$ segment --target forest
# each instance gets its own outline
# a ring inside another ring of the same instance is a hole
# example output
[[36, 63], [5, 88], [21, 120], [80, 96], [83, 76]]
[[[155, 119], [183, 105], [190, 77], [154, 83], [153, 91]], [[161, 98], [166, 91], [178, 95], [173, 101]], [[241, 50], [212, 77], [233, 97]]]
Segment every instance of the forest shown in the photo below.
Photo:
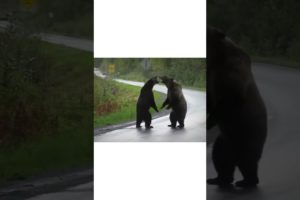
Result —
[[251, 55], [254, 57], [265, 58], [272, 58], [269, 60], [276, 60], [291, 61], [299, 63], [300, 59], [300, 19], [299, 15], [300, 5], [300, 1], [294, 0], [287, 0], [283, 1], [279, 0], [245, 0], [241, 1], [237, 0], [207, 0], [207, 19], [208, 25], [216, 27], [222, 30], [231, 38]]
[[19, 26], [22, 25], [26, 27], [27, 31], [35, 32], [43, 32], [60, 34], [77, 37], [85, 38], [89, 39], [93, 39], [93, 1], [89, 0], [19, 0], [1, 0], [0, 11], [0, 20], [9, 21]]
[[[100, 68], [102, 72], [109, 74], [110, 76], [115, 77], [132, 80], [144, 81], [154, 76], [161, 76], [165, 75], [169, 76], [173, 78], [185, 86], [198, 88], [205, 89], [206, 81], [206, 64], [205, 59], [183, 58], [132, 58], [120, 59], [109, 58], [105, 59], [95, 59], [94, 66]], [[111, 72], [109, 68], [113, 65], [114, 71]]]

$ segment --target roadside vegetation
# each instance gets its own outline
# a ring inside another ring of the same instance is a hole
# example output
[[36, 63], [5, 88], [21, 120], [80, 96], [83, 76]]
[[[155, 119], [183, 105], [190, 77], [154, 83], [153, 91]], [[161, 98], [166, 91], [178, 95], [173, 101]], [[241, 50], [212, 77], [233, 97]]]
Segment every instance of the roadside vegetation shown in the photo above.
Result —
[[[140, 81], [144, 81], [154, 76], [169, 76], [173, 78], [180, 83], [185, 87], [189, 87], [191, 88], [205, 90], [206, 86], [206, 64], [205, 59], [183, 58], [157, 58], [143, 59], [137, 58], [115, 59], [111, 58], [109, 59], [95, 59], [94, 66], [100, 68], [101, 71], [108, 74], [112, 77], [120, 78], [124, 79]], [[111, 69], [113, 65], [114, 70]]]
[[25, 24], [26, 28], [31, 30], [36, 33], [39, 32], [45, 32], [76, 37], [85, 38], [92, 40], [93, 38], [93, 0], [46, 0], [30, 1], [8, 0], [2, 0], [1, 4], [4, 4], [0, 9], [0, 19], [5, 20], [9, 20], [13, 23], [21, 24], [19, 23]]
[[[103, 127], [118, 124], [124, 122], [135, 120], [136, 116], [136, 103], [138, 99], [140, 92], [140, 87], [119, 83], [111, 80], [105, 79], [100, 78], [95, 76], [94, 79], [94, 127]], [[160, 106], [164, 100], [165, 95], [158, 92], [154, 91], [154, 96], [157, 106]], [[151, 109], [152, 113], [156, 112], [152, 109]]]
[[300, 68], [300, 23], [296, 22], [299, 16], [300, 1], [296, 0], [281, 1], [275, 0], [248, 0], [242, 1], [230, 0], [226, 1], [218, 0], [208, 0], [207, 4], [208, 6], [208, 24], [216, 27], [222, 30], [239, 45], [251, 55], [254, 61], [264, 62], [269, 63]]
[[0, 183], [10, 180], [17, 180], [44, 173], [76, 168], [93, 164], [93, 134], [91, 122], [92, 118], [92, 90], [91, 71], [93, 54], [88, 52], [42, 42], [37, 38], [30, 37], [22, 30], [13, 29], [0, 33], [0, 131]]
[[41, 0], [38, 6], [37, 12], [33, 15], [31, 21], [35, 23], [34, 25], [38, 25], [46, 32], [50, 32], [62, 34], [70, 36], [80, 37], [87, 38], [93, 40], [93, 1], [91, 0]]

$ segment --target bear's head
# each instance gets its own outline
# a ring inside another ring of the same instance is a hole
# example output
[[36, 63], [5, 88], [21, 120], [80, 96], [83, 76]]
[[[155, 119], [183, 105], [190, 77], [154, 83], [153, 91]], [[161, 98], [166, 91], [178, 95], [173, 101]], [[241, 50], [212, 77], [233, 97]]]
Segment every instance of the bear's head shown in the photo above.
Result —
[[156, 76], [151, 78], [145, 83], [144, 88], [152, 89], [155, 84], [159, 83], [159, 78]]
[[157, 76], [153, 77], [149, 80], [151, 80], [153, 84], [155, 84], [159, 83], [159, 77]]
[[164, 83], [167, 87], [168, 88], [169, 88], [173, 86], [176, 81], [174, 79], [167, 76], [161, 76], [160, 78], [163, 84]]
[[218, 29], [214, 28], [215, 27], [208, 26], [207, 29], [207, 57], [210, 57], [215, 55], [221, 45], [220, 44], [221, 42], [225, 40], [226, 36], [223, 32]]

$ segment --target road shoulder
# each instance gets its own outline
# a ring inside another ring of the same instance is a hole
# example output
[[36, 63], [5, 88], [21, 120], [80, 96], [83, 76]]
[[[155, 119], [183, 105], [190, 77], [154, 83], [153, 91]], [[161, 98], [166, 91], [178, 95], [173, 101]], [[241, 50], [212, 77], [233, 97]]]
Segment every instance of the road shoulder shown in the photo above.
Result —
[[11, 199], [23, 199], [27, 198], [41, 194], [59, 191], [61, 191], [67, 188], [81, 184], [93, 181], [93, 169], [92, 165], [87, 167], [80, 168], [72, 171], [67, 170], [66, 172], [61, 172], [59, 173], [55, 172], [38, 177], [35, 177], [31, 179], [22, 181], [15, 181], [1, 187], [0, 192], [0, 200]]

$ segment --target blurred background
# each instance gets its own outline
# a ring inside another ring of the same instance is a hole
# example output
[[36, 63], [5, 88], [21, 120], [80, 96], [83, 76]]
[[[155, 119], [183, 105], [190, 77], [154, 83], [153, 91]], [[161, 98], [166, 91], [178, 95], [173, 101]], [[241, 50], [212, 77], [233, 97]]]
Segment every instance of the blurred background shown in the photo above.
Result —
[[299, 16], [300, 2], [296, 0], [288, 0], [284, 1], [276, 0], [243, 0], [245, 1], [231, 0], [226, 1], [218, 0], [207, 0], [207, 20], [209, 25], [214, 26], [222, 30], [234, 41], [250, 54], [255, 61], [265, 61], [277, 64], [283, 64], [295, 67], [299, 67], [300, 58], [299, 54], [300, 50], [300, 25]]
[[[243, 0], [245, 1], [231, 0], [226, 1], [218, 0], [207, 0], [207, 24], [220, 29], [239, 46], [250, 55], [252, 62], [252, 71], [257, 85], [267, 107], [268, 121], [268, 134], [262, 157], [259, 166], [260, 185], [252, 190], [240, 190], [235, 187], [223, 190], [218, 187], [207, 185], [207, 199], [212, 200], [225, 199], [223, 198], [242, 200], [268, 200], [295, 199], [299, 198], [300, 194], [298, 187], [300, 174], [299, 171], [300, 161], [296, 156], [300, 151], [299, 138], [300, 126], [299, 128], [300, 108], [299, 104], [300, 98], [299, 92], [300, 84], [300, 25], [299, 16], [300, 2], [295, 0], [282, 1], [278, 0]], [[216, 129], [207, 132], [207, 177], [214, 177], [216, 174], [211, 160], [212, 144], [216, 135], [220, 132]], [[236, 180], [241, 180], [241, 175], [238, 171], [235, 175]]]
[[[93, 99], [93, 77], [92, 73], [93, 65], [93, 1], [87, 0], [62, 1], [58, 0], [2, 0], [0, 6], [0, 191], [1, 199], [12, 194], [15, 199], [24, 199], [27, 195], [32, 196], [37, 195], [36, 189], [39, 184], [39, 192], [48, 192], [52, 183], [60, 190], [70, 185], [79, 184], [83, 181], [92, 181], [93, 155], [93, 126], [92, 121]], [[74, 172], [78, 174], [73, 176], [74, 180], [64, 179], [68, 174]], [[55, 178], [58, 180], [50, 183], [48, 178]], [[14, 189], [21, 192], [13, 194]], [[85, 171], [85, 176], [78, 175]], [[23, 185], [31, 185], [24, 189]], [[33, 183], [32, 179], [39, 180]]]
[[32, 31], [39, 32], [41, 31], [49, 33], [57, 33], [65, 35], [80, 37], [91, 39], [93, 38], [93, 1], [89, 0], [63, 0], [65, 1], [57, 0], [2, 0], [0, 7], [0, 20], [4, 21], [11, 20], [16, 20], [22, 22], [28, 30], [30, 28]]

